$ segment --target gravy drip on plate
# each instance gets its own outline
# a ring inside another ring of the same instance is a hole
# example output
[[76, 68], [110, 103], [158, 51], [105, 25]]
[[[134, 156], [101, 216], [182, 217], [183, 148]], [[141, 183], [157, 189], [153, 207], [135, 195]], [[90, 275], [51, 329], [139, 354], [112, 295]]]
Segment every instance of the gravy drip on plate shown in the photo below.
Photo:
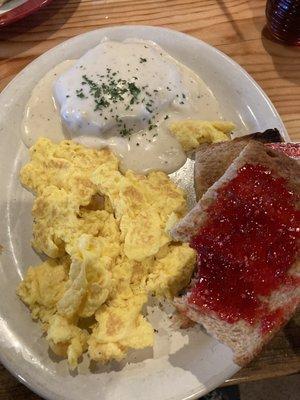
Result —
[[[28, 146], [39, 136], [46, 136], [56, 141], [66, 136], [84, 145], [98, 148], [108, 146], [120, 159], [120, 166], [123, 171], [130, 169], [140, 173], [146, 173], [152, 170], [159, 170], [169, 173], [176, 171], [186, 162], [186, 156], [176, 138], [168, 132], [168, 125], [173, 121], [185, 119], [217, 119], [221, 118], [217, 101], [205, 83], [192, 71], [180, 63], [153, 42], [131, 39], [123, 42], [104, 41], [89, 51], [74, 63], [70, 61], [60, 64], [47, 74], [36, 86], [28, 103], [24, 120], [24, 141]], [[44, 98], [44, 106], [35, 99]]]
[[48, 137], [54, 141], [58, 141], [68, 137], [67, 131], [63, 126], [57, 106], [53, 94], [53, 83], [59, 76], [74, 65], [75, 60], [68, 60], [59, 64], [48, 72], [38, 83], [34, 88], [25, 109], [22, 126], [22, 137], [23, 141], [27, 147], [31, 147], [40, 136]]

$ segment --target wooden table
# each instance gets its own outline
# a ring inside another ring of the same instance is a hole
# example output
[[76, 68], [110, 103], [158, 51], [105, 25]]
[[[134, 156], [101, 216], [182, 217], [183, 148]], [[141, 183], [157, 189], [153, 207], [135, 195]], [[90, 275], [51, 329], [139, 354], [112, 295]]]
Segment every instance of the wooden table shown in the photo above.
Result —
[[[265, 21], [264, 13], [265, 1], [259, 0], [157, 0], [54, 0], [52, 4], [33, 15], [9, 27], [0, 29], [0, 90], [23, 68], [36, 57], [65, 40], [81, 33], [101, 27], [123, 24], [138, 24], [162, 26], [185, 32], [199, 38], [216, 47], [234, 59], [248, 71], [267, 93], [279, 112], [292, 139], [300, 141], [300, 49], [282, 46], [267, 39], [263, 33]], [[229, 383], [253, 380], [300, 372], [300, 313], [297, 317], [277, 336], [258, 359], [231, 379]], [[19, 383], [0, 365], [0, 400], [40, 399]]]

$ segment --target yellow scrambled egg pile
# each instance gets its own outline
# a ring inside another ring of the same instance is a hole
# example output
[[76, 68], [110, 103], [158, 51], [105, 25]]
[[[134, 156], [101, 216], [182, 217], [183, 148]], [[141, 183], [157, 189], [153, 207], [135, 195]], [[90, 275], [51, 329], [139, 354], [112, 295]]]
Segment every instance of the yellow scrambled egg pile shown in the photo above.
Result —
[[31, 160], [21, 171], [21, 183], [36, 195], [33, 208], [33, 248], [49, 257], [39, 266], [30, 266], [24, 279], [18, 289], [18, 294], [30, 309], [33, 318], [40, 321], [50, 346], [55, 353], [68, 359], [71, 368], [75, 368], [82, 353], [87, 351], [92, 360], [104, 362], [114, 359], [119, 360], [125, 357], [129, 348], [139, 349], [152, 345], [154, 336], [152, 327], [143, 315], [142, 310], [149, 294], [171, 298], [189, 283], [195, 260], [195, 252], [186, 244], [173, 243], [167, 231], [186, 213], [185, 193], [171, 182], [167, 175], [161, 172], [153, 172], [145, 177], [129, 171], [123, 174], [119, 171], [117, 158], [107, 149], [98, 150], [89, 149], [70, 141], [66, 141], [56, 144], [42, 137], [30, 150]]
[[188, 152], [197, 148], [200, 144], [205, 143], [211, 143], [230, 140], [229, 135], [235, 128], [235, 126], [232, 122], [226, 121], [212, 121], [190, 120], [184, 120], [182, 121], [177, 121], [171, 124], [169, 128], [172, 134], [176, 136], [182, 147], [184, 151]]

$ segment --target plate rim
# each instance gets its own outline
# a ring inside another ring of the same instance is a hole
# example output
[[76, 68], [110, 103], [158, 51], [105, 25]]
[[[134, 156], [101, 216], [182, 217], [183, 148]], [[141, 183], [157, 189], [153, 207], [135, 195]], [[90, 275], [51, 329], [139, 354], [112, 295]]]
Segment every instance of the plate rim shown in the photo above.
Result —
[[[223, 52], [211, 45], [198, 38], [182, 32], [168, 28], [158, 26], [144, 25], [138, 25], [120, 25], [103, 27], [82, 33], [66, 40], [51, 48], [33, 60], [14, 77], [3, 89], [0, 93], [0, 103], [7, 90], [25, 73], [32, 68], [34, 64], [41, 62], [48, 57], [54, 49], [62, 48], [65, 46], [72, 46], [72, 42], [75, 42], [80, 38], [103, 31], [112, 31], [116, 29], [120, 30], [133, 29], [141, 29], [146, 28], [153, 31], [167, 31], [176, 36], [187, 37], [188, 39], [198, 43], [221, 56], [226, 62], [231, 64], [233, 68], [238, 69], [248, 80], [255, 88], [268, 105], [274, 116], [276, 117], [285, 141], [289, 141], [290, 139], [281, 117], [270, 99], [261, 87], [243, 67]], [[24, 374], [18, 372], [19, 370], [8, 357], [0, 353], [0, 361], [9, 372], [23, 384], [28, 388], [42, 397], [49, 400], [53, 400], [64, 399], [65, 397], [58, 394], [47, 388], [40, 387], [36, 379], [31, 374], [30, 378], [24, 376]], [[205, 384], [205, 389], [199, 387], [197, 391], [182, 398], [179, 400], [192, 400], [207, 393], [216, 387], [216, 382], [212, 380]], [[242, 368], [232, 362], [232, 365], [222, 372], [223, 374], [222, 378], [227, 379]], [[53, 0], [42, 0], [43, 6], [51, 2]], [[38, 0], [28, 0], [28, 2], [35, 2]], [[1, 18], [0, 20], [0, 28], [1, 26]], [[21, 6], [15, 8], [23, 7]], [[109, 33], [104, 33], [108, 35]]]

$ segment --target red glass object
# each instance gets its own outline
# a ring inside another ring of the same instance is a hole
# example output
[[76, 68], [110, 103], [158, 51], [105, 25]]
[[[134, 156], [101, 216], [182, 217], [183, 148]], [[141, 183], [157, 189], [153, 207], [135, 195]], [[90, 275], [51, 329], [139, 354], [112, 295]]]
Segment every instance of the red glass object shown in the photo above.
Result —
[[300, 283], [288, 274], [289, 269], [295, 261], [298, 249], [297, 244], [299, 237], [300, 214], [294, 207], [295, 196], [287, 187], [284, 179], [275, 175], [263, 166], [247, 164], [240, 169], [236, 177], [218, 190], [218, 196], [215, 202], [208, 210], [208, 217], [207, 222], [192, 240], [190, 245], [198, 252], [197, 263], [197, 272], [194, 280], [195, 284], [190, 290], [187, 302], [204, 313], [212, 311], [228, 323], [234, 323], [242, 319], [253, 325], [261, 320], [261, 329], [264, 334], [275, 322], [279, 322], [281, 312], [272, 313], [267, 304], [261, 300], [263, 296], [268, 296], [274, 291], [283, 285], [290, 287]]
[[278, 40], [287, 44], [292, 45], [300, 45], [300, 0], [267, 0], [266, 10], [267, 26], [268, 30], [273, 37]]
[[26, 17], [31, 14], [39, 10], [53, 1], [54, 0], [27, 0], [26, 2], [0, 15], [0, 28], [8, 25]]

